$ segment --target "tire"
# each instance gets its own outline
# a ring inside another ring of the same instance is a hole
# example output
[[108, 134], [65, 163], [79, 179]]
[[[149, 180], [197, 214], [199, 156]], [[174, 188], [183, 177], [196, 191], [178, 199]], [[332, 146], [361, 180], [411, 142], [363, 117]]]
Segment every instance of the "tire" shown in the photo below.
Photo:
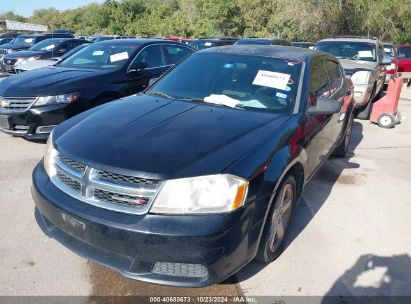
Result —
[[395, 115], [395, 124], [400, 124], [401, 122], [401, 117], [402, 119], [401, 114], [400, 111], [399, 113], [398, 111]]
[[353, 117], [351, 116], [347, 124], [346, 130], [345, 133], [344, 138], [341, 143], [337, 146], [333, 152], [333, 155], [339, 158], [344, 158], [346, 155], [348, 151], [348, 148], [351, 137], [352, 131]]
[[[255, 258], [258, 262], [269, 263], [278, 258], [284, 249], [285, 240], [287, 235], [288, 228], [293, 216], [294, 207], [296, 206], [297, 194], [296, 179], [291, 175], [286, 175], [273, 199], [270, 210], [267, 216], [260, 242], [257, 254]], [[279, 239], [278, 236], [281, 232], [281, 236]], [[281, 226], [277, 225], [281, 222]], [[282, 227], [281, 231], [278, 229]]]
[[364, 120], [368, 120], [370, 117], [372, 109], [373, 104], [371, 100], [369, 100], [367, 104], [363, 106], [356, 109], [356, 118], [359, 119]]
[[384, 90], [384, 85], [385, 84], [381, 85], [381, 89], [380, 90], [377, 94], [373, 100], [374, 102], [378, 100], [382, 97]]
[[392, 128], [395, 126], [395, 122], [396, 122], [395, 118], [392, 114], [386, 113], [382, 113], [384, 114], [381, 114], [377, 121], [379, 126], [382, 128]]

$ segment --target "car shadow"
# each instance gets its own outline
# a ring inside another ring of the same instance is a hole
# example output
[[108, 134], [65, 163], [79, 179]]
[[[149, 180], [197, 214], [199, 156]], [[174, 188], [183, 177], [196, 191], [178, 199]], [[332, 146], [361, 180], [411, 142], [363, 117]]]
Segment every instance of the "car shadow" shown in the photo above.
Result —
[[[347, 169], [358, 169], [360, 165], [350, 160], [354, 155], [355, 150], [363, 138], [363, 126], [360, 122], [354, 121], [353, 126], [352, 134], [347, 155], [345, 158], [336, 158], [332, 157], [326, 161], [324, 165], [321, 169], [305, 188], [297, 206], [294, 212], [294, 217], [290, 227], [287, 233], [287, 237], [285, 242], [284, 251], [286, 251], [288, 247], [305, 228], [327, 200], [330, 194], [332, 189], [336, 183], [345, 184], [355, 184], [355, 174], [343, 175], [343, 171]], [[253, 276], [269, 265], [255, 261], [252, 261], [238, 272], [236, 275], [237, 282], [241, 282]], [[306, 195], [310, 193], [310, 200], [307, 204]]]
[[326, 304], [337, 303], [368, 303], [372, 304], [383, 303], [410, 303], [411, 289], [411, 256], [404, 254], [393, 256], [378, 256], [370, 254], [366, 254], [361, 256], [354, 265], [343, 274], [333, 285], [322, 300], [320, 304]]

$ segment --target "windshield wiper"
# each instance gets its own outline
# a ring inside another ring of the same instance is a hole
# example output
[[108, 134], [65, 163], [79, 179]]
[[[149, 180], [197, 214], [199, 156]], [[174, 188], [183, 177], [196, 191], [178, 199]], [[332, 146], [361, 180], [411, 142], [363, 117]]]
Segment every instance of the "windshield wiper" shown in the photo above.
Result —
[[163, 92], [149, 92], [145, 94], [156, 96], [159, 96], [164, 97], [170, 99], [176, 99], [176, 98]]

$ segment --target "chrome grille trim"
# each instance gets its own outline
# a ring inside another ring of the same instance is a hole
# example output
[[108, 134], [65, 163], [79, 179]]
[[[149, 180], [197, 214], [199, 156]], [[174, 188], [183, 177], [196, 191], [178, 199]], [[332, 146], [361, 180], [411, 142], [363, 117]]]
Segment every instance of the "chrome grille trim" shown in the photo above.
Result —
[[[162, 181], [154, 180], [149, 184], [125, 183], [127, 182], [118, 183], [114, 180], [101, 179], [102, 173], [103, 172], [114, 176], [118, 174], [99, 170], [85, 165], [70, 159], [65, 156], [58, 154], [52, 161], [54, 165], [55, 173], [51, 175], [51, 180], [54, 185], [64, 192], [77, 199], [86, 203], [102, 208], [119, 212], [133, 214], [144, 214], [148, 212], [158, 191], [162, 185]], [[138, 180], [139, 178], [131, 176], [122, 175], [125, 179], [129, 178], [132, 180]], [[82, 171], [77, 168], [84, 168]]]
[[2, 109], [14, 112], [15, 111], [24, 111], [29, 109], [35, 102], [38, 98], [39, 97], [0, 97], [0, 109]]

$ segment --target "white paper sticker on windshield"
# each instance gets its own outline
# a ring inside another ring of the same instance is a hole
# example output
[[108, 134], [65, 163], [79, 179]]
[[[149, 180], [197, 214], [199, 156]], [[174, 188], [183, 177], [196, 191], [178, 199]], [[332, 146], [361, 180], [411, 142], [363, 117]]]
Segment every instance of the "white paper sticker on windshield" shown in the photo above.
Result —
[[279, 89], [284, 91], [286, 87], [290, 78], [290, 74], [287, 74], [275, 72], [260, 70], [259, 70], [252, 84], [262, 86]]
[[24, 43], [29, 43], [33, 42], [33, 38], [28, 38], [24, 40], [26, 42]]
[[205, 42], [204, 45], [207, 46], [212, 46], [212, 43], [210, 42]]
[[384, 48], [384, 50], [386, 53], [390, 53], [391, 51], [391, 49], [389, 48]]
[[361, 58], [373, 58], [373, 55], [371, 51], [358, 51], [358, 57]]
[[100, 56], [104, 54], [104, 51], [94, 51], [92, 55], [95, 56]]
[[54, 44], [51, 45], [47, 46], [46, 45], [45, 50], [50, 50], [56, 47], [55, 46]]
[[127, 59], [129, 58], [128, 53], [129, 52], [121, 52], [123, 53], [118, 53], [110, 56], [110, 61], [113, 62], [114, 62]]

